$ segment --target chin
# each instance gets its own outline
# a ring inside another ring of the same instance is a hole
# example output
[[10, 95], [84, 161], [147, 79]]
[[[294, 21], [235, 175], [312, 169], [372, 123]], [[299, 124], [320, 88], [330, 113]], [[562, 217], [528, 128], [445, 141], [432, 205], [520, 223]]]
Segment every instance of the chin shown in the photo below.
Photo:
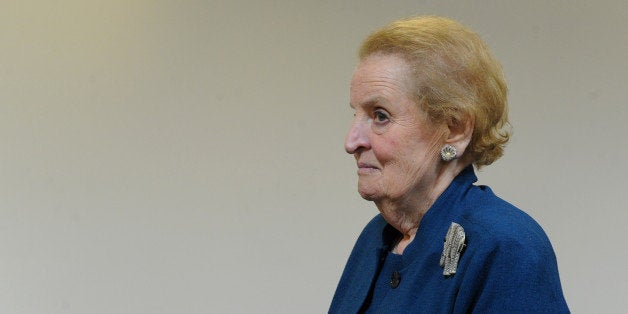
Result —
[[364, 180], [364, 178], [360, 178], [358, 182], [358, 191], [362, 198], [369, 201], [376, 201], [381, 199], [386, 196], [385, 191], [382, 185], [382, 182], [378, 180]]
[[379, 195], [380, 194], [376, 191], [369, 190], [365, 189], [360, 189], [359, 187], [358, 191], [361, 197], [366, 200], [369, 201], [374, 201], [380, 198]]

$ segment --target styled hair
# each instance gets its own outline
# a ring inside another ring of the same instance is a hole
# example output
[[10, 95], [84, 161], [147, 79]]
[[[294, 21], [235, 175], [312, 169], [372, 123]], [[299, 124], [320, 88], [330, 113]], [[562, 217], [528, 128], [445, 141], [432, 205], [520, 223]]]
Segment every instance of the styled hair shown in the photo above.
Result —
[[490, 164], [503, 155], [504, 147], [510, 136], [510, 126], [507, 115], [507, 89], [501, 66], [478, 35], [474, 32], [457, 22], [447, 18], [430, 16], [423, 16], [396, 21], [373, 33], [364, 41], [359, 51], [360, 60], [374, 54], [395, 54], [401, 56], [411, 66], [417, 104], [425, 111], [432, 122], [453, 125], [473, 119], [474, 128], [471, 140], [465, 152], [471, 153], [473, 164], [478, 168]]

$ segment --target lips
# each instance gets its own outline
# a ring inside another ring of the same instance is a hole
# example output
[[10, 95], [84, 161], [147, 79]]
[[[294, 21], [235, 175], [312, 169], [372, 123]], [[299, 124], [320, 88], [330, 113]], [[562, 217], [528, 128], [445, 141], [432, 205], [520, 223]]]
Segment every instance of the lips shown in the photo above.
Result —
[[362, 169], [363, 168], [368, 168], [379, 169], [375, 166], [367, 163], [361, 162], [358, 163], [358, 168]]
[[377, 171], [380, 169], [376, 166], [368, 163], [360, 162], [358, 164], [358, 173], [368, 173], [376, 171]]

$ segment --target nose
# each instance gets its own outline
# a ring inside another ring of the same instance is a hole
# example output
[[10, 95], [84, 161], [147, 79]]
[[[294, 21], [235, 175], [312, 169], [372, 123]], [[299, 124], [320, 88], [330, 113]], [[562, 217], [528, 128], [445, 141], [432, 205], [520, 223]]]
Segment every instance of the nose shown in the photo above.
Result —
[[365, 123], [361, 123], [356, 117], [353, 122], [346, 137], [345, 142], [345, 148], [346, 152], [350, 154], [354, 154], [362, 150], [369, 149], [370, 147], [370, 143], [367, 131], [368, 131], [368, 127]]

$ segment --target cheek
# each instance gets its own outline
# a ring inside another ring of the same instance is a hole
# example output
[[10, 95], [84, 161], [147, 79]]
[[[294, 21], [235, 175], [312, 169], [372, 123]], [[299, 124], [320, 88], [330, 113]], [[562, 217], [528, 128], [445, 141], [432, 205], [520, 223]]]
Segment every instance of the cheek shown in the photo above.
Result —
[[377, 160], [383, 165], [387, 164], [389, 162], [394, 160], [400, 153], [398, 145], [398, 141], [394, 139], [379, 139], [372, 142], [372, 149]]
[[431, 155], [429, 145], [423, 141], [419, 141], [416, 137], [412, 140], [405, 141], [401, 140], [392, 141], [383, 146], [379, 154], [383, 162], [390, 166], [390, 170], [394, 169], [400, 175], [414, 175], [421, 167], [425, 166], [425, 163], [429, 163]]

